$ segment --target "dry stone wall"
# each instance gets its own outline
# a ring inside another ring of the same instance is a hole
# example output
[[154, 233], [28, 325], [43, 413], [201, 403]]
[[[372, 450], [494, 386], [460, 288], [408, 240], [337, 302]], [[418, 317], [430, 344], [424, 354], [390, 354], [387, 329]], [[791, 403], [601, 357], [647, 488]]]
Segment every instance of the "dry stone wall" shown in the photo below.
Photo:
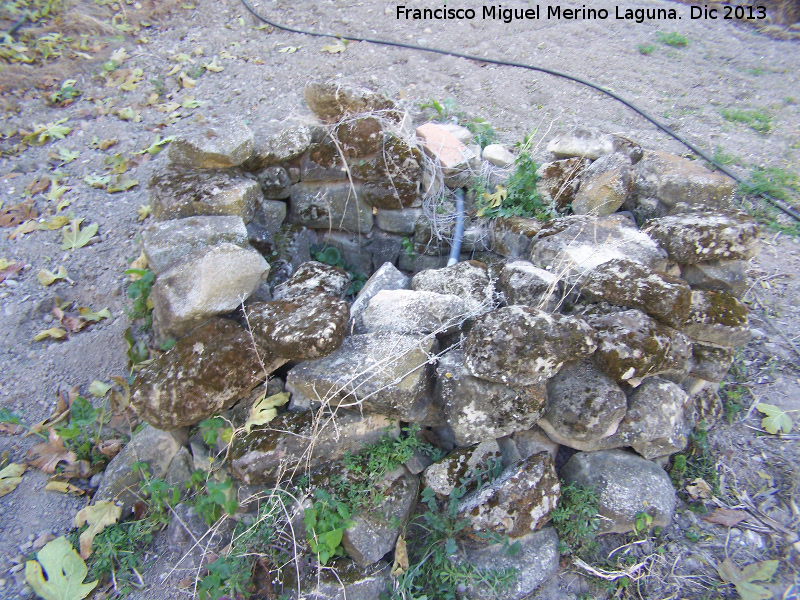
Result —
[[[254, 400], [252, 390], [278, 369], [292, 400], [273, 422], [234, 439], [230, 454], [233, 474], [247, 485], [274, 485], [289, 472], [299, 474], [354, 451], [399, 423], [413, 423], [450, 454], [428, 467], [417, 457], [385, 482], [398, 503], [380, 509], [402, 521], [412, 513], [420, 486], [428, 486], [444, 499], [467, 472], [499, 461], [504, 468], [492, 484], [464, 499], [466, 559], [476, 565], [503, 562], [521, 571], [517, 581], [502, 597], [522, 598], [558, 569], [558, 539], [548, 520], [559, 500], [561, 480], [594, 486], [599, 494], [603, 533], [631, 531], [638, 511], [647, 511], [657, 525], [668, 526], [675, 508], [675, 492], [661, 464], [686, 447], [691, 429], [702, 420], [710, 427], [722, 412], [717, 389], [732, 361], [734, 347], [748, 341], [744, 264], [758, 249], [754, 221], [733, 209], [733, 182], [693, 161], [642, 148], [623, 137], [578, 129], [549, 141], [553, 160], [539, 168], [538, 192], [560, 212], [548, 223], [521, 217], [499, 218], [486, 225], [468, 213], [463, 261], [445, 268], [453, 220], [429, 210], [433, 197], [447, 210], [449, 191], [482, 170], [500, 178], [514, 156], [500, 146], [480, 150], [462, 128], [429, 123], [414, 129], [409, 116], [388, 99], [367, 90], [327, 83], [308, 85], [305, 98], [317, 118], [258, 140], [241, 121], [198, 122], [170, 145], [169, 163], [150, 183], [155, 222], [143, 234], [145, 256], [157, 276], [152, 295], [157, 336], [178, 338], [176, 345], [137, 374], [131, 404], [152, 427], [171, 432], [162, 446], [178, 451], [181, 430], [202, 420]], [[356, 597], [375, 598], [388, 576], [382, 561], [392, 550], [400, 530], [364, 514], [346, 536], [353, 591], [370, 590]], [[514, 560], [476, 535], [480, 530], [514, 538], [527, 550]], [[371, 277], [351, 303], [354, 266]], [[575, 453], [557, 473], [553, 456], [561, 445]], [[338, 251], [320, 254], [338, 267], [310, 259], [327, 245]]]

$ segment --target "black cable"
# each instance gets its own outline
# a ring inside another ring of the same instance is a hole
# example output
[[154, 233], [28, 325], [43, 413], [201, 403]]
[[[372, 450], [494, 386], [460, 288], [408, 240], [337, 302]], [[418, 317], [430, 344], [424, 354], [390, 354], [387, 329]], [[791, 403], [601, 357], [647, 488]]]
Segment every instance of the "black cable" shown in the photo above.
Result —
[[[274, 22], [264, 17], [251, 7], [246, 0], [240, 0], [245, 7], [255, 18], [277, 29], [299, 34], [317, 37], [331, 38], [357, 42], [365, 42], [378, 45], [388, 46], [433, 53], [490, 64], [520, 68], [544, 73], [569, 80], [594, 89], [620, 102], [641, 116], [667, 134], [687, 147], [703, 159], [740, 184], [744, 183], [741, 179], [715, 160], [707, 155], [693, 144], [652, 117], [647, 113], [613, 92], [590, 81], [555, 70], [526, 64], [489, 58], [484, 58], [453, 51], [386, 40], [319, 32], [308, 31], [294, 28]], [[788, 203], [763, 192], [758, 194], [779, 209], [799, 222], [800, 216]]]

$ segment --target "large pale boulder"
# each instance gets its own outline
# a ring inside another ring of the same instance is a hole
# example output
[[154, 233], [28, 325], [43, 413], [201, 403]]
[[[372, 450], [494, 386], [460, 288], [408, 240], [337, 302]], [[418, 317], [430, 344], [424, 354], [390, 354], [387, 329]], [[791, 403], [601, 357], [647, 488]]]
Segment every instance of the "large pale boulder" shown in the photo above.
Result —
[[343, 298], [350, 283], [350, 278], [344, 269], [339, 268], [316, 261], [308, 261], [301, 264], [289, 279], [275, 287], [273, 295], [275, 300], [297, 298], [309, 295], [321, 294], [332, 296], [336, 298]]
[[418, 422], [426, 416], [431, 400], [427, 368], [431, 352], [437, 347], [434, 336], [406, 335], [389, 332], [381, 332], [347, 337], [338, 350], [322, 358], [301, 363], [288, 372], [286, 388], [313, 401], [329, 403], [332, 408], [342, 406], [368, 414], [380, 414], [403, 421]]
[[485, 312], [492, 307], [494, 290], [489, 277], [487, 266], [482, 262], [471, 260], [457, 263], [448, 267], [423, 270], [413, 276], [411, 283], [411, 288], [416, 291], [422, 291], [435, 292], [441, 294], [452, 294], [460, 297], [467, 303], [472, 311], [479, 312]]
[[409, 278], [403, 274], [392, 264], [388, 262], [379, 267], [366, 282], [350, 307], [350, 317], [352, 332], [357, 333], [365, 333], [362, 318], [363, 314], [373, 297], [379, 292], [385, 290], [409, 289]]
[[458, 446], [466, 446], [486, 440], [498, 438], [529, 429], [538, 421], [543, 412], [546, 395], [543, 383], [515, 388], [473, 377], [464, 364], [464, 353], [460, 350], [454, 350], [441, 357], [436, 369], [436, 383], [434, 393], [434, 403], [441, 411], [446, 422], [451, 427]]
[[248, 246], [248, 233], [242, 218], [235, 216], [198, 216], [153, 223], [142, 232], [143, 248], [149, 268], [157, 275], [166, 270], [190, 253], [203, 247], [216, 245], [225, 242], [242, 247]]
[[464, 344], [465, 363], [470, 372], [477, 377], [490, 381], [521, 386], [543, 382], [555, 374], [567, 361], [580, 359], [593, 353], [597, 346], [592, 328], [583, 320], [577, 317], [546, 313], [527, 306], [509, 306], [494, 311], [478, 318], [468, 335]]
[[231, 167], [241, 165], [254, 151], [254, 134], [241, 118], [228, 116], [224, 119], [195, 121], [183, 125], [178, 133], [169, 145], [168, 156], [172, 164], [185, 168], [211, 169]]
[[189, 254], [158, 277], [152, 288], [153, 315], [155, 328], [163, 336], [173, 335], [180, 336], [211, 316], [232, 311], [241, 305], [258, 287], [265, 280], [270, 267], [261, 255], [251, 248], [245, 248], [226, 242], [216, 246], [201, 248]]
[[601, 264], [614, 259], [627, 259], [639, 262], [657, 272], [666, 271], [667, 255], [654, 240], [637, 228], [635, 222], [621, 213], [604, 217], [582, 216], [556, 219], [545, 225], [531, 241], [530, 260], [534, 265], [550, 270], [560, 278], [572, 283]]
[[665, 527], [670, 524], [676, 507], [675, 490], [668, 474], [655, 463], [623, 450], [607, 450], [595, 452], [578, 452], [561, 469], [561, 476], [568, 483], [574, 483], [593, 488], [599, 499], [598, 513], [601, 517], [598, 533], [625, 533], [633, 531], [637, 513], [644, 512], [652, 517], [652, 527]]
[[595, 160], [606, 154], [614, 153], [614, 140], [612, 136], [594, 129], [582, 128], [577, 128], [571, 131], [558, 135], [549, 142], [546, 149], [559, 158], [566, 158], [577, 157]]
[[403, 290], [382, 290], [372, 298], [362, 316], [363, 327], [367, 332], [388, 331], [405, 334], [429, 334], [433, 333], [440, 334], [452, 333], [460, 328], [462, 323], [471, 312], [467, 304], [460, 296], [425, 291]]

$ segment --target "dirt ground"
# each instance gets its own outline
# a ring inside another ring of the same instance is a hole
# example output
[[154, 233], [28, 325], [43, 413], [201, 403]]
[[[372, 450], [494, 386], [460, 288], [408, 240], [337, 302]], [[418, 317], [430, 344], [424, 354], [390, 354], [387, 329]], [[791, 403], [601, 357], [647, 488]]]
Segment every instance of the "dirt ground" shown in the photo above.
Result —
[[[130, 325], [125, 269], [140, 251], [137, 208], [148, 203], [146, 183], [166, 155], [135, 155], [197, 116], [243, 116], [258, 136], [310, 114], [302, 98], [307, 81], [335, 78], [380, 90], [410, 110], [418, 123], [424, 118], [422, 103], [452, 99], [454, 113], [491, 122], [501, 142], [511, 145], [533, 132], [539, 142], [535, 156], [546, 161], [545, 142], [557, 132], [586, 125], [631, 138], [646, 147], [682, 154], [688, 150], [622, 105], [593, 90], [545, 74], [365, 43], [352, 43], [340, 54], [320, 51], [329, 41], [260, 27], [237, 0], [201, 1], [176, 7], [171, 15], [134, 35], [111, 39], [95, 55], [105, 57], [121, 46], [128, 50], [120, 69], [142, 69], [142, 80], [130, 92], [106, 85], [99, 59], [74, 65], [62, 73], [84, 94], [67, 107], [51, 106], [44, 99], [60, 86], [42, 91], [32, 82], [5, 93], [0, 124], [0, 197], [3, 208], [20, 202], [31, 183], [60, 170], [69, 212], [99, 226], [96, 242], [70, 252], [61, 250], [61, 231], [36, 231], [11, 240], [5, 228], [0, 236], [0, 258], [27, 265], [18, 275], [0, 285], [0, 403], [30, 425], [46, 419], [60, 392], [77, 385], [86, 396], [90, 382], [127, 374], [124, 332]], [[395, 40], [552, 68], [591, 80], [627, 98], [705, 150], [733, 157], [732, 169], [744, 176], [751, 166], [775, 167], [800, 174], [800, 42], [778, 40], [727, 20], [689, 20], [689, 6], [658, 0], [641, 0], [636, 7], [675, 9], [683, 19], [639, 23], [613, 19], [613, 5], [599, 3], [612, 11], [609, 20], [467, 21], [408, 21], [396, 19], [396, 4], [377, 2], [261, 1], [253, 4], [267, 16], [296, 27]], [[742, 386], [742, 410], [710, 432], [709, 445], [727, 490], [728, 507], [752, 503], [755, 516], [734, 528], [711, 525], [683, 507], [644, 576], [627, 593], [644, 598], [737, 597], [716, 575], [716, 565], [729, 555], [740, 566], [768, 558], [782, 560], [770, 589], [776, 598], [800, 594], [800, 547], [797, 543], [800, 451], [797, 430], [783, 437], [763, 433], [755, 403], [760, 400], [793, 411], [800, 410], [800, 306], [800, 242], [763, 227], [763, 250], [748, 266], [754, 340], [737, 356], [735, 385]], [[30, 468], [17, 489], [0, 500], [0, 599], [31, 596], [22, 567], [39, 535], [66, 533], [86, 499], [43, 490], [48, 477]], [[112, 316], [62, 340], [31, 341], [38, 332], [55, 325], [51, 312], [56, 299], [98, 311], [107, 307]], [[107, 173], [106, 158], [117, 153], [148, 158], [126, 174], [140, 183], [127, 191], [113, 194], [88, 186], [83, 178]], [[558, 578], [538, 593], [537, 598], [569, 598], [598, 593], [582, 569], [564, 561]], [[21, 133], [64, 118], [71, 131], [65, 138], [14, 152]], [[726, 109], [762, 109], [773, 117], [768, 134], [722, 117]], [[36, 438], [0, 434], [0, 450], [19, 463]], [[63, 265], [69, 277], [44, 288], [35, 276], [43, 267], [54, 272]], [[689, 45], [677, 48], [659, 42], [658, 33], [680, 32]], [[47, 218], [59, 201], [34, 196], [38, 211]], [[90, 147], [94, 138], [119, 140], [106, 151]], [[180, 86], [181, 72], [194, 80], [193, 87]], [[413, 1], [408, 8], [434, 7], [434, 3]], [[58, 151], [78, 153], [68, 163]], [[561, 7], [580, 8], [581, 2], [567, 1]], [[166, 596], [164, 590], [152, 590], [150, 598]]]

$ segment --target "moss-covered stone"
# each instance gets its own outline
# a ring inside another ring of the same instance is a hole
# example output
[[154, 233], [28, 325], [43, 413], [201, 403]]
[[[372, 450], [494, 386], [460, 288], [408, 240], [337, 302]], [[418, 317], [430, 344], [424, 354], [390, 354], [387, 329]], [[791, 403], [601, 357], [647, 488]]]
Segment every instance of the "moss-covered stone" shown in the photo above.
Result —
[[691, 311], [683, 329], [688, 336], [697, 340], [726, 347], [732, 347], [746, 344], [750, 338], [748, 310], [744, 304], [732, 295], [722, 291], [709, 291], [693, 290], [692, 295]]
[[752, 217], [743, 214], [733, 215], [706, 213], [692, 213], [664, 217], [647, 222], [644, 228], [667, 252], [673, 261], [683, 264], [691, 264], [714, 260], [730, 260], [749, 259], [758, 252], [758, 228]]
[[321, 294], [343, 299], [350, 282], [350, 277], [344, 269], [339, 268], [316, 261], [309, 261], [303, 263], [287, 281], [275, 287], [273, 297], [277, 300], [283, 299], [298, 298], [303, 296]]
[[351, 187], [350, 182], [330, 183], [303, 182], [292, 186], [290, 203], [291, 209], [289, 217], [291, 222], [319, 229], [339, 229], [357, 233], [367, 233], [372, 229], [373, 218], [371, 207], [362, 201], [360, 184]]
[[311, 82], [304, 87], [304, 96], [307, 104], [317, 117], [328, 122], [335, 122], [348, 115], [365, 112], [390, 110], [395, 108], [394, 102], [387, 97], [367, 89], [335, 81]]
[[545, 313], [526, 306], [511, 306], [496, 310], [478, 318], [468, 335], [464, 344], [465, 364], [476, 377], [499, 383], [519, 385], [530, 385], [545, 381], [556, 373], [567, 361], [581, 359], [593, 353], [597, 347], [593, 329], [583, 320], [576, 317]]
[[196, 121], [184, 125], [169, 146], [168, 155], [171, 162], [175, 165], [186, 168], [209, 169], [232, 167], [240, 165], [252, 155], [254, 148], [254, 135], [241, 118], [229, 117], [222, 121]]
[[594, 359], [599, 368], [618, 382], [626, 382], [634, 385], [645, 377], [662, 373], [677, 372], [684, 372], [691, 353], [691, 343], [682, 333], [675, 329], [659, 323], [641, 311], [629, 310], [610, 314], [590, 316], [586, 318], [597, 332], [598, 347]]
[[581, 284], [581, 293], [592, 301], [604, 301], [614, 305], [639, 309], [672, 327], [681, 327], [689, 316], [691, 301], [691, 291], [688, 285], [680, 279], [658, 273], [639, 263], [626, 259], [613, 259], [602, 264], [588, 274]]
[[196, 216], [239, 216], [247, 223], [252, 219], [256, 209], [263, 196], [257, 181], [246, 176], [240, 172], [215, 170], [203, 171], [189, 171], [172, 167], [155, 174], [150, 183], [150, 203], [154, 217], [161, 221]]
[[348, 411], [340, 410], [334, 415], [316, 415], [310, 411], [281, 413], [266, 426], [254, 427], [247, 435], [235, 438], [230, 451], [231, 466], [235, 476], [249, 484], [273, 484], [281, 478], [291, 479], [323, 464], [341, 458], [348, 452], [355, 452], [364, 446], [376, 442], [387, 433], [396, 436], [400, 430], [389, 418], [379, 415], [364, 416]]
[[248, 307], [248, 321], [253, 333], [254, 338], [259, 348], [289, 360], [304, 360], [322, 357], [337, 349], [341, 344], [346, 332], [346, 326], [349, 319], [349, 303], [324, 294], [313, 294], [290, 299], [251, 303]]
[[266, 371], [262, 367], [254, 351], [248, 333], [235, 322], [215, 317], [178, 341], [173, 348], [161, 355], [137, 374], [132, 386], [131, 405], [141, 418], [159, 429], [172, 430], [195, 424], [204, 419], [216, 415], [229, 408], [285, 361], [269, 356], [262, 356]]
[[459, 510], [469, 521], [471, 530], [466, 532], [475, 538], [479, 532], [487, 532], [517, 538], [541, 528], [549, 519], [549, 514], [557, 505], [561, 492], [560, 483], [552, 457], [546, 452], [540, 452], [506, 469], [497, 478], [461, 500]]

